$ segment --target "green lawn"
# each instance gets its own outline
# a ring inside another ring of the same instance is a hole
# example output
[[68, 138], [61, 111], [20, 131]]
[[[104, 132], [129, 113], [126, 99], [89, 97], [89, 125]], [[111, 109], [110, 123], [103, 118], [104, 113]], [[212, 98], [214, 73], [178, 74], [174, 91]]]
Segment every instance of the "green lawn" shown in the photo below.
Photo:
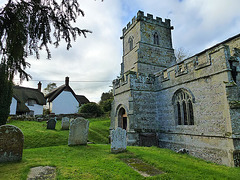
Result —
[[[127, 152], [118, 154], [110, 154], [110, 145], [105, 144], [108, 140], [108, 134], [109, 120], [103, 119], [90, 119], [89, 141], [99, 144], [90, 144], [86, 146], [80, 146], [68, 147], [67, 145], [68, 131], [60, 131], [60, 122], [58, 122], [56, 130], [46, 130], [46, 124], [38, 122], [14, 121], [11, 123], [21, 128], [25, 136], [25, 148], [23, 152], [23, 159], [21, 162], [0, 164], [0, 179], [7, 180], [21, 179], [25, 180], [31, 167], [48, 165], [57, 167], [57, 179], [141, 179], [205, 179], [234, 179], [232, 180], [239, 179], [240, 173], [240, 168], [232, 168], [211, 163], [186, 155], [178, 154], [170, 150], [153, 147], [137, 147], [127, 146]], [[133, 158], [138, 158], [164, 172], [163, 174], [147, 178], [145, 178], [124, 163], [122, 159]]]
[[[11, 124], [16, 126], [20, 128], [23, 132], [24, 136], [24, 149], [43, 147], [62, 145], [66, 145], [68, 144], [68, 140], [69, 130], [61, 130], [61, 121], [58, 121], [56, 125], [56, 130], [52, 130], [46, 129], [47, 126], [45, 120], [44, 122], [26, 121], [11, 121]], [[89, 119], [90, 123], [89, 128], [89, 135], [88, 140], [91, 142], [99, 144], [107, 144], [108, 142], [109, 129], [110, 123], [109, 119], [105, 119], [101, 118], [96, 119], [92, 118], [93, 119]]]

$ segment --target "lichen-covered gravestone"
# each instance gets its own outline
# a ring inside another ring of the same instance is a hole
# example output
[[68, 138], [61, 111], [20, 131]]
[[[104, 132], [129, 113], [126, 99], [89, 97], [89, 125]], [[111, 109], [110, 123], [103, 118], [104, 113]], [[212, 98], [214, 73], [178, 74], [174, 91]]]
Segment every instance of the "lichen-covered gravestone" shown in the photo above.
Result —
[[69, 130], [70, 122], [69, 123], [69, 118], [68, 117], [64, 117], [62, 118], [62, 122], [61, 127], [62, 125], [61, 129], [64, 130]]
[[114, 130], [112, 130], [111, 135], [112, 133], [111, 140], [111, 152], [114, 153], [118, 153], [126, 151], [127, 142], [126, 137], [126, 130], [123, 129], [119, 127], [118, 127]]
[[11, 125], [3, 125], [1, 126], [0, 127], [0, 163], [5, 162], [9, 162], [20, 161], [22, 160], [23, 144], [24, 140], [24, 136], [22, 132], [18, 127]]
[[89, 126], [89, 121], [81, 117], [79, 117], [71, 121], [70, 124], [69, 136], [68, 143], [69, 146], [78, 145], [86, 145], [87, 143], [88, 134]]
[[55, 130], [55, 128], [57, 120], [53, 119], [51, 119], [47, 121], [47, 129], [50, 129]]

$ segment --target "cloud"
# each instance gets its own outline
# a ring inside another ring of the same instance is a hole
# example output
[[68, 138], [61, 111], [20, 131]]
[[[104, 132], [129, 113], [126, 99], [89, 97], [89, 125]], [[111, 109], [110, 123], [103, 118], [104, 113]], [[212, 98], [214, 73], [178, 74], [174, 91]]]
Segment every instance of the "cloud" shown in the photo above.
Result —
[[[122, 43], [119, 38], [122, 34], [122, 28], [126, 26], [137, 13], [138, 9], [148, 13], [152, 14], [156, 17], [169, 18], [174, 28], [172, 35], [173, 44], [175, 48], [182, 47], [194, 54], [199, 52], [213, 45], [239, 33], [240, 25], [240, 12], [239, 14], [240, 0], [170, 0], [166, 1], [152, 0], [108, 0], [104, 1], [84, 0], [79, 0], [81, 7], [85, 13], [85, 17], [80, 17], [75, 26], [92, 30], [93, 34], [88, 34], [86, 39], [82, 37], [78, 37], [76, 41], [72, 43], [73, 47], [67, 52], [65, 42], [62, 42], [59, 48], [51, 48], [52, 56], [52, 60], [46, 60], [46, 54], [42, 53], [40, 60], [35, 60], [32, 56], [28, 60], [32, 65], [28, 72], [33, 76], [33, 80], [48, 80], [43, 82], [45, 88], [47, 83], [57, 81], [57, 86], [64, 83], [65, 76], [70, 76], [70, 84], [76, 93], [86, 95], [92, 101], [99, 101], [102, 92], [106, 92], [110, 89], [111, 81], [119, 75], [120, 71], [120, 65], [122, 57]], [[23, 86], [37, 87], [37, 81], [23, 82]], [[110, 82], [72, 82], [71, 81], [109, 81]]]

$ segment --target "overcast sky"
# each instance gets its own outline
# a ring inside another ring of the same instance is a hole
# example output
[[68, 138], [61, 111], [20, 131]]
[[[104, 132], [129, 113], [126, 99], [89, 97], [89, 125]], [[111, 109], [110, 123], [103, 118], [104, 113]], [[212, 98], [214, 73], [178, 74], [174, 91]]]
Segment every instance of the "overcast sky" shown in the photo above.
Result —
[[153, 14], [154, 18], [158, 17], [171, 19], [171, 23], [174, 27], [172, 34], [173, 46], [176, 48], [183, 47], [193, 55], [228, 38], [240, 33], [240, 14], [239, 10], [240, 4], [240, 0], [104, 0], [104, 3], [99, 0], [79, 0], [81, 9], [85, 12], [85, 17], [79, 17], [76, 26], [93, 31], [93, 34], [88, 34], [86, 39], [83, 37], [78, 37], [72, 48], [67, 52], [66, 46], [63, 42], [59, 48], [51, 48], [52, 56], [51, 60], [46, 60], [46, 54], [42, 52], [40, 60], [37, 60], [33, 57], [29, 57], [28, 60], [32, 67], [26, 71], [32, 75], [32, 80], [28, 82], [24, 82], [20, 85], [24, 86], [36, 88], [39, 79], [43, 84], [44, 89], [49, 82], [56, 82], [58, 86], [62, 85], [66, 76], [70, 76], [70, 85], [75, 92], [80, 95], [84, 95], [91, 101], [98, 102], [102, 93], [111, 89], [111, 81], [119, 75], [122, 55], [122, 44], [120, 37], [122, 34], [122, 29], [137, 14], [138, 10], [144, 11], [145, 15], [148, 13]]

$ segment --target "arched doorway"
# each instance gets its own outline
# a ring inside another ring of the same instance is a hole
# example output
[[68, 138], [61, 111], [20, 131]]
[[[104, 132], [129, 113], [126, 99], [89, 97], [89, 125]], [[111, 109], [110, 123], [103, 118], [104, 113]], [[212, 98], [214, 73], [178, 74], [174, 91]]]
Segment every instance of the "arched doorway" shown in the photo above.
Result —
[[118, 115], [118, 127], [122, 127], [120, 128], [127, 130], [127, 116], [126, 112], [124, 108], [120, 108]]

